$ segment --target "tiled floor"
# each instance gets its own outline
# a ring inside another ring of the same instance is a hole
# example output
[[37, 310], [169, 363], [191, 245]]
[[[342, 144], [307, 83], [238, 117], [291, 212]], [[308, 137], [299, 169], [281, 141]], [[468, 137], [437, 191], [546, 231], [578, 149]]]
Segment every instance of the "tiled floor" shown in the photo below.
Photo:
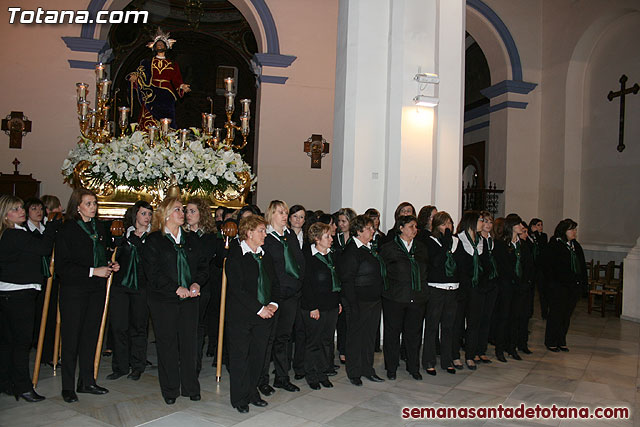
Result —
[[[240, 414], [230, 406], [228, 394], [229, 381], [225, 371], [221, 385], [215, 382], [215, 369], [210, 366], [211, 358], [205, 359], [206, 366], [201, 375], [202, 401], [196, 403], [181, 397], [174, 406], [167, 406], [160, 396], [156, 367], [151, 367], [137, 383], [123, 378], [112, 382], [103, 378], [110, 372], [110, 359], [103, 359], [99, 383], [111, 391], [105, 396], [80, 395], [77, 403], [65, 404], [60, 397], [60, 378], [52, 376], [49, 368], [43, 370], [37, 391], [47, 397], [46, 401], [35, 404], [19, 402], [5, 395], [0, 396], [0, 426], [131, 426], [143, 424], [151, 427], [232, 426], [275, 426], [279, 427], [320, 426], [355, 426], [500, 425], [640, 425], [640, 420], [634, 417], [635, 408], [640, 408], [640, 397], [638, 376], [640, 325], [613, 317], [601, 318], [599, 314], [588, 315], [583, 301], [576, 310], [568, 337], [569, 353], [550, 353], [543, 347], [544, 323], [538, 316], [531, 321], [530, 347], [535, 351], [521, 361], [510, 360], [505, 364], [497, 362], [481, 366], [474, 372], [465, 369], [452, 376], [440, 370], [435, 378], [424, 374], [424, 381], [416, 381], [400, 368], [397, 380], [374, 384], [365, 379], [363, 388], [349, 384], [342, 367], [338, 376], [332, 378], [335, 388], [311, 391], [304, 381], [296, 381], [302, 390], [296, 394], [280, 390], [267, 399], [269, 407], [262, 409], [251, 406], [249, 414]], [[631, 419], [611, 421], [544, 420], [515, 422], [510, 420], [470, 420], [408, 421], [401, 418], [401, 408], [407, 406], [517, 406], [521, 403], [566, 406], [624, 406], [631, 410]], [[376, 354], [376, 368], [380, 376], [384, 374], [382, 354]], [[155, 348], [151, 344], [149, 359], [155, 361]]]

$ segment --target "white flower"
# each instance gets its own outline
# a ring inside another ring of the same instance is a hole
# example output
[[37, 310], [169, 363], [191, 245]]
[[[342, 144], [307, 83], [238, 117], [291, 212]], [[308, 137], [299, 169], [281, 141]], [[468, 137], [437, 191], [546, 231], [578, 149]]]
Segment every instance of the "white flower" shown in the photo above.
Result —
[[233, 172], [229, 171], [228, 171], [224, 173], [224, 178], [228, 181], [232, 182], [235, 180], [235, 176]]
[[208, 178], [210, 182], [214, 185], [217, 185], [218, 184], [218, 180], [216, 176], [213, 175]]
[[131, 165], [135, 165], [139, 164], [140, 160], [140, 157], [136, 154], [130, 154], [127, 159], [127, 160]]
[[128, 165], [126, 163], [122, 162], [123, 163], [119, 163], [116, 168], [115, 171], [118, 175], [122, 175], [128, 169]]
[[64, 170], [69, 169], [72, 165], [72, 163], [68, 158], [63, 161], [62, 169]]
[[224, 162], [227, 163], [231, 162], [234, 158], [234, 154], [235, 154], [232, 150], [228, 150], [223, 152], [221, 157]]
[[138, 163], [136, 166], [136, 170], [139, 172], [141, 172], [145, 170], [146, 163]]

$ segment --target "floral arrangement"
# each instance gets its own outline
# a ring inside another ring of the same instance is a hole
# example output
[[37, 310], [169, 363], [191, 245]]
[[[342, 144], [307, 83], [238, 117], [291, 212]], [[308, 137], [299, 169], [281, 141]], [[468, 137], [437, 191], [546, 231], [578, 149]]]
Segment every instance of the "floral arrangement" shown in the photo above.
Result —
[[159, 142], [150, 146], [146, 132], [136, 131], [132, 135], [113, 139], [107, 143], [96, 143], [82, 136], [77, 146], [70, 151], [61, 168], [66, 182], [72, 183], [76, 166], [84, 160], [93, 165], [86, 170], [86, 174], [100, 184], [111, 184], [117, 186], [127, 186], [137, 190], [147, 187], [157, 186], [159, 182], [176, 184], [189, 192], [203, 191], [209, 193], [217, 190], [224, 191], [229, 188], [239, 191], [241, 183], [237, 175], [244, 172], [251, 176], [252, 191], [256, 180], [249, 165], [243, 161], [241, 155], [230, 149], [207, 147], [198, 130], [192, 128], [196, 138], [182, 143], [175, 132], [169, 133], [167, 143]]

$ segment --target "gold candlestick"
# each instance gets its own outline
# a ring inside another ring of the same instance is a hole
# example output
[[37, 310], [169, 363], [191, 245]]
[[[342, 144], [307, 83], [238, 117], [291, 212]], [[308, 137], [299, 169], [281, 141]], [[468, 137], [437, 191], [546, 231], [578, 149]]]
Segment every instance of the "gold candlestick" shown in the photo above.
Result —
[[124, 137], [125, 135], [126, 130], [128, 126], [128, 115], [130, 110], [131, 109], [125, 106], [123, 106], [118, 108], [119, 113], [119, 117], [118, 124], [120, 129], [120, 133], [121, 137]]

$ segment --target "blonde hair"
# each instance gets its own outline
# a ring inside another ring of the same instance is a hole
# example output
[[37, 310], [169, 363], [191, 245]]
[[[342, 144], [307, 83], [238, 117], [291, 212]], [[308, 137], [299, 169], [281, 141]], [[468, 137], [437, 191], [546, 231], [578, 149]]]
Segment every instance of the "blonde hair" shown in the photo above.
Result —
[[239, 224], [238, 231], [239, 237], [241, 241], [248, 239], [248, 232], [256, 229], [259, 225], [263, 225], [267, 226], [267, 221], [261, 217], [257, 215], [251, 215], [241, 219]]
[[10, 210], [18, 206], [22, 206], [23, 202], [21, 198], [11, 195], [2, 195], [0, 198], [0, 238], [6, 229], [14, 228], [15, 224], [8, 219], [7, 215]]
[[182, 200], [178, 197], [167, 197], [159, 204], [153, 216], [152, 222], [152, 226], [151, 231], [163, 231], [165, 227], [166, 221], [170, 210], [176, 202], [182, 204]]
[[289, 208], [285, 201], [278, 200], [274, 200], [272, 201], [271, 201], [266, 212], [265, 217], [267, 223], [271, 224], [271, 220], [277, 209], [277, 208], [282, 207], [287, 213], [288, 215]]

